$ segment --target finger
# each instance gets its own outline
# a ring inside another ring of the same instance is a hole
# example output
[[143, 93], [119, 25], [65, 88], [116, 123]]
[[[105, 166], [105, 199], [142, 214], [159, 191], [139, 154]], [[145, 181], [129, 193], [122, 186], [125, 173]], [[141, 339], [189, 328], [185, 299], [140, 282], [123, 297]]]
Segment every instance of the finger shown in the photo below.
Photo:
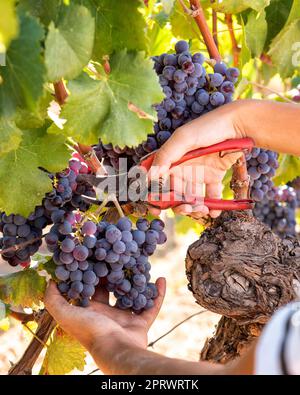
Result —
[[45, 306], [48, 311], [53, 317], [57, 322], [61, 322], [71, 311], [73, 313], [75, 307], [69, 304], [66, 300], [60, 293], [54, 281], [51, 280], [46, 290], [44, 301]]
[[158, 208], [152, 207], [153, 206], [148, 206], [148, 209], [149, 213], [153, 215], [154, 216], [159, 216], [161, 212], [162, 211]]
[[155, 156], [152, 166], [156, 167], [155, 171], [156, 175], [163, 175], [160, 168], [163, 166], [170, 168], [171, 164], [175, 162], [181, 158], [185, 153], [197, 147], [195, 145], [195, 139], [190, 135], [186, 129], [177, 129], [170, 138], [163, 145], [158, 151]]
[[158, 295], [154, 302], [154, 307], [142, 313], [143, 318], [146, 320], [149, 329], [155, 320], [160, 310], [165, 296], [166, 290], [166, 279], [164, 278], [158, 278], [156, 282], [156, 284], [158, 291]]
[[207, 206], [203, 205], [194, 205], [196, 206], [192, 206], [192, 216], [198, 219], [199, 219], [208, 215], [209, 215], [209, 210]]
[[178, 215], [187, 215], [191, 213], [192, 213], [193, 209], [191, 205], [185, 204], [183, 204], [178, 206], [174, 208], [173, 207], [173, 212]]
[[[222, 183], [216, 183], [214, 184], [210, 184], [206, 185], [206, 194], [207, 198], [218, 199], [222, 199], [223, 185]], [[209, 214], [211, 217], [212, 218], [216, 218], [221, 214], [221, 210], [210, 210]]]

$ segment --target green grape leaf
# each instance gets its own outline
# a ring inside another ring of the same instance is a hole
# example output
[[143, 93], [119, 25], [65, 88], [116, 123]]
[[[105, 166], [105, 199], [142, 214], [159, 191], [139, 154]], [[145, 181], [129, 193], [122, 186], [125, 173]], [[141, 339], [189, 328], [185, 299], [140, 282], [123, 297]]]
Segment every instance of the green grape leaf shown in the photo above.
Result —
[[226, 13], [235, 14], [243, 11], [248, 8], [251, 8], [259, 12], [269, 5], [270, 4], [270, 0], [221, 0], [223, 1], [218, 1], [214, 3], [213, 2], [213, 7], [216, 11]]
[[9, 45], [12, 39], [14, 39], [18, 34], [19, 27], [18, 25], [18, 21], [16, 16], [15, 7], [16, 0], [8, 0], [0, 2], [0, 52], [5, 52], [5, 50]]
[[26, 130], [27, 129], [41, 128], [45, 123], [47, 119], [48, 108], [53, 100], [53, 95], [48, 90], [44, 89], [43, 94], [40, 98], [36, 103], [36, 108], [32, 111], [22, 108], [18, 108], [15, 117], [15, 122], [18, 128]]
[[22, 15], [20, 18], [20, 34], [18, 38], [12, 41], [6, 55], [6, 67], [1, 68], [1, 77], [3, 81], [0, 85], [0, 115], [4, 113], [11, 116], [13, 115], [17, 106], [28, 109], [32, 111], [35, 109], [36, 103], [42, 95], [45, 70], [41, 57], [42, 49], [40, 42], [44, 36], [44, 32], [38, 21], [28, 15]]
[[8, 153], [4, 156], [0, 157], [0, 206], [7, 214], [16, 213], [27, 216], [31, 213], [36, 205], [40, 204], [45, 194], [51, 190], [52, 186], [52, 182], [46, 173], [37, 167], [41, 167], [51, 172], [55, 172], [60, 171], [65, 168], [68, 160], [69, 154], [68, 150], [65, 144], [65, 139], [62, 135], [52, 136], [46, 133], [44, 129], [37, 129], [33, 130], [24, 131], [22, 141], [17, 149]]
[[300, 48], [299, 44], [300, 40], [300, 18], [295, 20], [283, 29], [279, 34], [272, 42], [268, 53], [272, 60], [275, 66], [278, 70], [282, 78], [292, 77], [297, 67], [299, 71], [300, 61]]
[[161, 3], [162, 3], [163, 9], [166, 14], [170, 14], [170, 12], [171, 12], [175, 2], [175, 0], [162, 0]]
[[54, 333], [49, 345], [48, 345], [46, 354], [42, 366], [41, 373], [45, 375], [64, 375], [70, 373], [72, 370], [77, 369], [83, 371], [85, 364], [85, 349], [81, 346], [79, 342], [64, 332], [61, 328], [57, 328]]
[[245, 37], [247, 45], [253, 55], [254, 56], [259, 57], [262, 53], [267, 35], [267, 23], [265, 18], [265, 14], [264, 10], [259, 13], [255, 12], [256, 11], [251, 11], [248, 16], [247, 24], [245, 26]]
[[38, 263], [38, 270], [40, 271], [44, 270], [50, 275], [53, 280], [56, 280], [57, 278], [55, 274], [56, 265], [53, 260], [51, 256], [44, 256], [39, 254], [35, 254], [33, 258], [34, 261], [35, 259]]
[[277, 171], [276, 175], [273, 180], [276, 186], [283, 185], [285, 185], [299, 176], [300, 172], [300, 158], [295, 156], [287, 155], [280, 155], [280, 166]]
[[251, 58], [251, 52], [247, 44], [246, 39], [245, 27], [242, 19], [241, 25], [242, 23], [242, 27], [241, 50], [239, 58], [239, 66], [240, 70], [242, 70], [245, 64], [249, 62]]
[[93, 59], [101, 61], [104, 55], [110, 55], [115, 51], [119, 51], [123, 49], [140, 51], [141, 50], [146, 50], [146, 43], [144, 31], [146, 28], [145, 20], [138, 8], [142, 5], [140, 0], [120, 1], [117, 2], [109, 0], [81, 0], [80, 2], [89, 7], [92, 14], [95, 18], [96, 23], [95, 40], [93, 54]]
[[268, 29], [267, 37], [266, 39], [265, 48], [267, 49], [274, 38], [283, 28], [288, 18], [293, 2], [293, 0], [285, 0], [284, 2], [281, 0], [271, 0], [270, 4], [265, 10], [266, 14], [266, 18]]
[[0, 117], [0, 157], [4, 155], [13, 150], [16, 150], [19, 146], [20, 143], [22, 139], [22, 132], [16, 125], [14, 121], [5, 117]]
[[[121, 146], [135, 146], [145, 139], [148, 134], [152, 133], [153, 125], [147, 114], [151, 117], [156, 115], [152, 105], [159, 102], [164, 98], [159, 84], [157, 76], [153, 69], [152, 60], [144, 58], [144, 53], [129, 53], [125, 50], [112, 56], [110, 61], [111, 73], [99, 81], [90, 78], [84, 74], [77, 79], [72, 81], [68, 84], [70, 95], [61, 113], [61, 118], [67, 120], [62, 131], [57, 126], [53, 124], [49, 130], [50, 133], [62, 132], [67, 136], [73, 137], [77, 141], [86, 144], [95, 144], [100, 137], [106, 142]], [[144, 118], [139, 112], [134, 110], [134, 106], [146, 114]]]
[[37, 18], [38, 18], [47, 28], [51, 21], [56, 22], [60, 16], [62, 11], [64, 8], [64, 1], [62, 0], [19, 0], [19, 9], [24, 12], [28, 12], [32, 15]]
[[43, 296], [46, 288], [46, 281], [45, 277], [40, 276], [34, 269], [27, 269], [19, 272], [4, 276], [0, 278], [0, 299], [6, 303], [24, 307], [31, 307], [39, 306], [40, 302], [43, 300]]
[[[172, 32], [175, 37], [179, 37], [184, 39], [189, 40], [194, 38], [202, 40], [201, 33], [200, 35], [199, 29], [193, 17], [192, 17], [185, 12], [182, 6], [179, 1], [176, 1], [173, 9], [170, 15], [170, 21], [172, 29]], [[185, 1], [186, 6], [189, 8], [189, 2]]]
[[79, 75], [82, 69], [90, 60], [93, 48], [95, 28], [95, 22], [89, 11], [86, 7], [77, 5], [70, 5], [66, 10], [63, 16], [56, 26], [53, 22], [50, 23], [45, 45], [45, 61], [48, 73], [48, 79], [54, 82], [60, 80], [61, 78], [72, 79]]

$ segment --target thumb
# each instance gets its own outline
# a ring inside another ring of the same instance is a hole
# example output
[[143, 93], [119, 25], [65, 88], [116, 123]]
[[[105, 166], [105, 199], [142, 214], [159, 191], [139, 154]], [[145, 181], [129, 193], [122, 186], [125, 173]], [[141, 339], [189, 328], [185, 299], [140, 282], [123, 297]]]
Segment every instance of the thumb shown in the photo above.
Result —
[[174, 133], [163, 145], [158, 151], [155, 156], [153, 162], [150, 173], [153, 178], [157, 178], [161, 176], [165, 175], [166, 169], [168, 170], [172, 164], [180, 159], [184, 155], [189, 151], [193, 149], [198, 148], [195, 143], [195, 139], [191, 139], [191, 133], [187, 134], [185, 129], [177, 129]]

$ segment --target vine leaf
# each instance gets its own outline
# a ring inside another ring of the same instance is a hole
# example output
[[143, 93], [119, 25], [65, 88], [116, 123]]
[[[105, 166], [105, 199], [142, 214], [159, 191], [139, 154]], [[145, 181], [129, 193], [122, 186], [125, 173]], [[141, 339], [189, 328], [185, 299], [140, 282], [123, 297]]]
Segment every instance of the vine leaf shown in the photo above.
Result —
[[235, 14], [243, 11], [248, 8], [251, 8], [259, 12], [269, 5], [271, 0], [224, 0], [221, 2], [217, 2], [213, 3], [213, 7], [216, 11], [226, 13]]
[[34, 269], [27, 269], [16, 273], [1, 277], [0, 280], [0, 298], [6, 303], [20, 306], [24, 308], [29, 307], [34, 308], [35, 306], [39, 306], [40, 302], [43, 298], [44, 293], [46, 288], [46, 281], [45, 277], [40, 276]]
[[300, 18], [295, 20], [286, 26], [275, 38], [270, 45], [270, 49], [268, 53], [271, 57], [274, 64], [277, 68], [283, 78], [291, 77], [294, 73], [297, 65], [299, 70], [299, 53], [300, 31]]
[[0, 118], [0, 157], [9, 152], [17, 149], [22, 139], [22, 131], [16, 126], [15, 122], [5, 117], [1, 117], [3, 118]]
[[3, 114], [13, 115], [18, 106], [28, 109], [34, 110], [38, 99], [42, 96], [45, 71], [45, 68], [42, 62], [41, 53], [42, 49], [40, 43], [44, 36], [44, 31], [36, 19], [28, 15], [22, 15], [20, 18], [20, 34], [18, 38], [12, 41], [6, 55], [6, 67], [1, 68], [1, 76], [3, 81], [0, 85], [0, 115]]
[[245, 36], [247, 45], [254, 57], [255, 56], [260, 56], [263, 50], [267, 35], [267, 31], [268, 27], [267, 25], [265, 12], [264, 10], [259, 13], [255, 11], [251, 11], [248, 16], [247, 24], [245, 26]]
[[89, 11], [86, 7], [71, 4], [66, 10], [56, 26], [53, 22], [50, 23], [45, 45], [45, 61], [48, 72], [48, 79], [53, 82], [60, 80], [61, 78], [72, 79], [78, 76], [83, 68], [90, 60], [93, 48], [95, 28], [95, 22]]
[[54, 333], [49, 345], [48, 345], [46, 354], [42, 366], [41, 373], [45, 375], [62, 375], [70, 373], [72, 370], [77, 369], [83, 371], [85, 364], [85, 351], [83, 347], [75, 339], [71, 337], [60, 328], [57, 328]]
[[293, 180], [300, 175], [300, 158], [296, 157], [297, 156], [285, 155], [281, 155], [280, 158], [280, 166], [277, 171], [275, 178], [273, 179], [276, 186], [282, 185], [286, 185], [288, 182]]
[[60, 16], [62, 11], [64, 7], [65, 0], [49, 0], [45, 1], [29, 0], [21, 0], [18, 7], [22, 12], [28, 12], [35, 17], [39, 19], [42, 24], [46, 27], [48, 27], [51, 21], [56, 22]]
[[114, 145], [125, 146], [133, 146], [138, 144], [146, 138], [147, 134], [152, 133], [152, 121], [139, 116], [139, 112], [130, 111], [130, 103], [136, 106], [151, 117], [155, 117], [155, 112], [151, 104], [160, 102], [163, 98], [163, 94], [159, 85], [157, 76], [154, 71], [152, 61], [144, 58], [144, 52], [135, 53], [123, 51], [112, 56], [110, 60], [111, 72], [107, 77], [103, 77], [100, 81], [89, 78], [86, 74], [82, 74], [78, 79], [71, 81], [68, 85], [70, 95], [61, 113], [61, 118], [66, 119], [63, 130], [53, 124], [48, 131], [52, 133], [62, 132], [67, 136], [73, 137], [76, 141], [86, 144], [95, 144], [100, 137], [105, 142], [109, 142]]
[[293, 0], [285, 0], [284, 2], [281, 0], [272, 0], [270, 5], [265, 9], [266, 15], [266, 19], [268, 27], [268, 32], [266, 41], [265, 45], [265, 49], [269, 48], [270, 43], [277, 34], [281, 31], [285, 24], [287, 20], [292, 6]]
[[102, 60], [103, 55], [110, 55], [114, 52], [127, 48], [127, 50], [135, 50], [137, 51], [146, 50], [146, 42], [144, 32], [146, 28], [146, 24], [144, 18], [138, 9], [141, 5], [140, 0], [122, 1], [115, 2], [110, 0], [84, 0], [83, 3], [88, 6], [96, 20], [95, 40], [93, 54], [93, 60]]
[[45, 124], [47, 117], [48, 109], [53, 98], [52, 94], [47, 90], [43, 90], [43, 94], [40, 98], [36, 103], [36, 108], [32, 111], [22, 108], [18, 108], [15, 117], [15, 122], [18, 128], [26, 130], [27, 129], [41, 128]]
[[[198, 39], [201, 38], [199, 31], [194, 19], [189, 15], [185, 12], [182, 6], [179, 1], [176, 1], [170, 16], [170, 20], [172, 29], [172, 33], [173, 33], [175, 37], [180, 37], [184, 39], [189, 40], [194, 38]], [[189, 9], [189, 3], [187, 0], [186, 5]], [[204, 10], [205, 14], [208, 11]]]
[[7, 0], [0, 3], [0, 52], [4, 52], [3, 50], [8, 47], [12, 39], [16, 37], [18, 33], [18, 22], [15, 11], [15, 0]]
[[[46, 173], [37, 167], [41, 167], [51, 172], [58, 172], [65, 168], [68, 160], [69, 154], [68, 150], [65, 144], [65, 139], [62, 135], [52, 136], [46, 133], [44, 129], [36, 129], [32, 130], [24, 131], [23, 139], [18, 148], [1, 157], [0, 158], [0, 206], [7, 214], [12, 213], [18, 213], [27, 217], [32, 212], [35, 206], [40, 204], [45, 194], [51, 190], [52, 186], [52, 182]], [[10, 196], [14, 196], [13, 200]]]

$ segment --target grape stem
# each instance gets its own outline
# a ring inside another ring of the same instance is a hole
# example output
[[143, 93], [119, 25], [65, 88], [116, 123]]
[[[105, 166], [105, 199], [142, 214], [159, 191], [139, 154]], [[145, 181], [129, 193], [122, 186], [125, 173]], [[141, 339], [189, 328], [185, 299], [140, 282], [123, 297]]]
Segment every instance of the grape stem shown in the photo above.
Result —
[[87, 146], [80, 143], [79, 142], [75, 148], [78, 153], [82, 156], [93, 172], [93, 173], [98, 174], [105, 174], [105, 169], [102, 164], [99, 160], [94, 150], [91, 146]]
[[238, 159], [238, 161], [233, 165], [232, 170], [233, 168], [233, 173], [231, 181], [230, 186], [234, 193], [234, 199], [247, 199], [249, 198], [250, 186], [250, 178], [247, 171], [247, 167], [246, 160], [244, 152], [242, 156], [242, 157]]
[[38, 241], [42, 239], [45, 235], [40, 236], [42, 237], [38, 237], [19, 244], [17, 244], [13, 246], [9, 247], [5, 249], [0, 250], [0, 255], [2, 255], [2, 254], [14, 251], [19, 251], [17, 250], [22, 249], [27, 246], [33, 244]]
[[204, 41], [209, 53], [210, 57], [216, 60], [217, 62], [221, 61], [221, 56], [219, 52], [218, 48], [211, 33], [206, 20], [204, 14], [202, 7], [199, 0], [189, 0], [192, 12], [194, 12], [190, 15], [195, 19], [195, 21], [198, 26], [203, 37]]
[[54, 85], [55, 95], [57, 102], [61, 105], [63, 105], [65, 102], [68, 96], [68, 94], [64, 83], [63, 80], [61, 80], [53, 84]]
[[34, 314], [28, 314], [21, 312], [19, 312], [12, 310], [9, 311], [9, 316], [19, 321], [23, 324], [27, 324], [26, 323], [31, 321], [35, 321], [35, 317]]
[[[219, 50], [218, 43], [218, 22], [217, 13], [213, 8], [212, 10], [212, 23], [213, 37], [216, 45]], [[211, 0], [211, 4], [213, 4], [215, 1], [216, 0]]]
[[225, 21], [227, 25], [231, 41], [233, 54], [233, 59], [234, 65], [236, 68], [239, 64], [239, 55], [241, 50], [238, 46], [233, 27], [233, 23], [232, 16], [231, 14], [225, 14]]

